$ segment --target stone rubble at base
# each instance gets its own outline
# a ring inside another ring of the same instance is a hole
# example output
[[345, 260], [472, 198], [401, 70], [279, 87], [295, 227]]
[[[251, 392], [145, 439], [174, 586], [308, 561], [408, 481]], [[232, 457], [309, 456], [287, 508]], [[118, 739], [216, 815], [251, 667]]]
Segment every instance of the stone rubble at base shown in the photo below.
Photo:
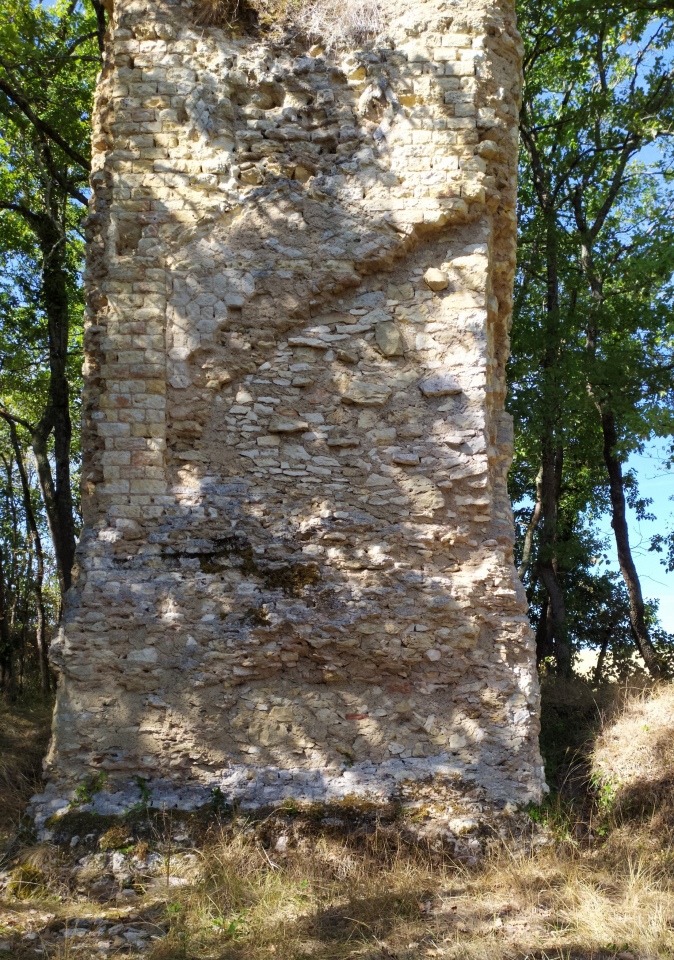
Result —
[[116, 0], [94, 114], [92, 200], [88, 237], [83, 489], [84, 519], [76, 579], [52, 653], [60, 678], [46, 793], [33, 802], [39, 819], [66, 808], [78, 787], [106, 774], [93, 806], [123, 807], [137, 801], [140, 777], [159, 804], [197, 805], [217, 789], [252, 805], [294, 796], [317, 799], [359, 794], [386, 797], [399, 781], [447, 771], [485, 787], [493, 797], [522, 803], [540, 798], [544, 782], [538, 746], [538, 687], [525, 598], [513, 564], [513, 523], [505, 481], [512, 453], [512, 427], [503, 405], [515, 258], [517, 128], [521, 51], [511, 3], [470, 0], [391, 1], [386, 37], [326, 52], [299, 38], [256, 38], [198, 25], [189, 0]]

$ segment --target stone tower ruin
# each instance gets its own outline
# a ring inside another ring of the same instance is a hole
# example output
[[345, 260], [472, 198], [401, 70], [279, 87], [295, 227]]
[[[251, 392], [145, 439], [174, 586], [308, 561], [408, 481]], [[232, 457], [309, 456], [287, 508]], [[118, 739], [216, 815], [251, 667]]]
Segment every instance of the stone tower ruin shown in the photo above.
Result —
[[76, 580], [52, 655], [60, 674], [47, 792], [37, 802], [44, 815], [64, 809], [80, 783], [95, 784], [94, 808], [123, 811], [143, 793], [154, 802], [191, 807], [216, 794], [254, 804], [363, 795], [386, 798], [410, 782], [442, 777], [481, 787], [494, 799], [524, 802], [541, 796], [542, 772], [538, 746], [538, 688], [525, 597], [513, 566], [513, 522], [505, 484], [513, 443], [504, 401], [515, 260], [517, 128], [521, 49], [511, 0], [388, 0], [385, 30], [372, 42], [352, 37], [329, 49], [299, 35], [283, 38], [200, 24], [190, 0], [116, 0], [95, 108], [88, 254], [82, 534]]

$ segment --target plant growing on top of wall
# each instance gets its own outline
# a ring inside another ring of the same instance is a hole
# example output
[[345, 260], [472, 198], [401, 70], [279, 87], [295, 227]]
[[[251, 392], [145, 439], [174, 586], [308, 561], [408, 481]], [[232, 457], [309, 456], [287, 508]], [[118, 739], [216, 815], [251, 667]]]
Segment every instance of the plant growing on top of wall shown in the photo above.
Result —
[[383, 0], [195, 0], [195, 9], [198, 22], [205, 25], [233, 25], [238, 22], [251, 24], [256, 23], [268, 30], [294, 30], [320, 40], [328, 49], [346, 40], [359, 41], [378, 34], [384, 27]]

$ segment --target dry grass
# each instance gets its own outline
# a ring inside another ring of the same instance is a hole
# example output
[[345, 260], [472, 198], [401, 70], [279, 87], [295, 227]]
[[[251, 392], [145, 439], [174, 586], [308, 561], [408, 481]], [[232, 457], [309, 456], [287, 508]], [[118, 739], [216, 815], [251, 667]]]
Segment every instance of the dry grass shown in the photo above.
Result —
[[204, 25], [233, 25], [239, 22], [250, 24], [256, 22], [266, 29], [275, 32], [289, 30], [319, 41], [328, 49], [336, 46], [341, 42], [360, 42], [377, 35], [382, 31], [385, 24], [383, 0], [195, 0], [197, 22]]
[[[453, 863], [439, 843], [403, 841], [393, 823], [344, 836], [338, 826], [317, 822], [312, 829], [288, 812], [257, 825], [240, 819], [210, 829], [207, 841], [170, 850], [159, 836], [154, 846], [167, 866], [153, 879], [137, 883], [133, 915], [151, 917], [169, 929], [144, 955], [150, 960], [417, 960], [431, 956], [456, 960], [671, 960], [674, 956], [674, 863], [672, 794], [659, 787], [673, 773], [674, 687], [630, 695], [600, 731], [593, 754], [594, 808], [589, 800], [574, 809], [559, 804], [538, 815], [546, 825], [531, 843], [507, 842], [478, 863]], [[119, 905], [100, 906], [95, 896], [76, 884], [64, 885], [64, 858], [82, 856], [41, 848], [21, 853], [21, 863], [55, 876], [24, 899], [9, 898], [0, 912], [0, 938], [35, 917], [117, 916]], [[95, 955], [95, 938], [64, 942], [44, 934], [45, 957], [89, 959]], [[624, 796], [648, 783], [650, 806], [624, 804]], [[16, 958], [33, 956], [34, 941], [16, 948]], [[575, 818], [592, 811], [580, 832]]]
[[[268, 957], [282, 948], [284, 957], [318, 956], [323, 957], [355, 957], [362, 946], [382, 944], [393, 931], [416, 927], [444, 874], [435, 870], [432, 863], [403, 848], [384, 854], [373, 837], [370, 849], [355, 851], [349, 844], [326, 836], [306, 840], [287, 853], [264, 849], [258, 841], [241, 833], [212, 844], [204, 853], [200, 879], [184, 894], [178, 934], [200, 942], [202, 948], [225, 943], [230, 957], [252, 958]], [[164, 956], [171, 940], [157, 953]]]
[[622, 705], [605, 723], [596, 741], [593, 753], [593, 764], [599, 781], [616, 794], [616, 798], [622, 806], [627, 796], [634, 796], [637, 792], [651, 797], [653, 803], [673, 801], [672, 790], [674, 786], [674, 686], [665, 685], [630, 693]]
[[176, 960], [181, 956], [242, 960], [264, 960], [274, 955], [287, 960], [327, 960], [441, 957], [451, 960], [504, 960], [517, 957], [609, 957], [627, 951], [640, 960], [654, 960], [674, 956], [674, 902], [670, 875], [653, 870], [646, 860], [598, 854], [567, 843], [511, 854], [506, 851], [481, 866], [466, 867], [436, 862], [421, 852], [402, 851], [383, 861], [371, 852], [358, 856], [335, 840], [319, 840], [281, 856], [240, 835], [206, 850], [200, 880], [175, 902], [177, 919], [168, 938], [156, 950], [152, 960]]
[[378, 35], [382, 32], [385, 24], [383, 7], [380, 0], [315, 0], [303, 8], [297, 19], [299, 26], [308, 36], [320, 39], [329, 49], [335, 46], [341, 41], [346, 40], [359, 42]]
[[9, 706], [0, 701], [0, 859], [16, 833], [25, 810], [27, 800], [36, 790], [40, 778], [42, 761], [49, 737], [51, 714], [51, 704], [39, 704], [32, 706]]

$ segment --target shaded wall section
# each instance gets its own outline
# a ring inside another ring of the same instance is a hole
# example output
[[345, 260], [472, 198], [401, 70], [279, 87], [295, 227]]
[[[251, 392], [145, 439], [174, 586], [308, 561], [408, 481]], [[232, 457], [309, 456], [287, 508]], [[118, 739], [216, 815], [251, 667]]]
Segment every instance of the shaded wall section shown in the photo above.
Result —
[[84, 519], [77, 578], [53, 657], [61, 673], [46, 794], [37, 803], [44, 815], [64, 807], [77, 784], [103, 770], [108, 778], [94, 802], [100, 810], [122, 810], [139, 798], [138, 777], [155, 801], [190, 806], [207, 800], [212, 789], [254, 805], [293, 796], [318, 800], [365, 793], [386, 798], [408, 781], [444, 776], [482, 787], [496, 800], [535, 801], [542, 789], [534, 651], [524, 595], [513, 566], [513, 523], [505, 485], [512, 447], [511, 423], [503, 409], [515, 255], [515, 215], [520, 48], [511, 2], [429, 0], [391, 4], [387, 36], [367, 45], [329, 52], [296, 38], [280, 43], [198, 26], [188, 2], [117, 0], [96, 101], [87, 290]]

